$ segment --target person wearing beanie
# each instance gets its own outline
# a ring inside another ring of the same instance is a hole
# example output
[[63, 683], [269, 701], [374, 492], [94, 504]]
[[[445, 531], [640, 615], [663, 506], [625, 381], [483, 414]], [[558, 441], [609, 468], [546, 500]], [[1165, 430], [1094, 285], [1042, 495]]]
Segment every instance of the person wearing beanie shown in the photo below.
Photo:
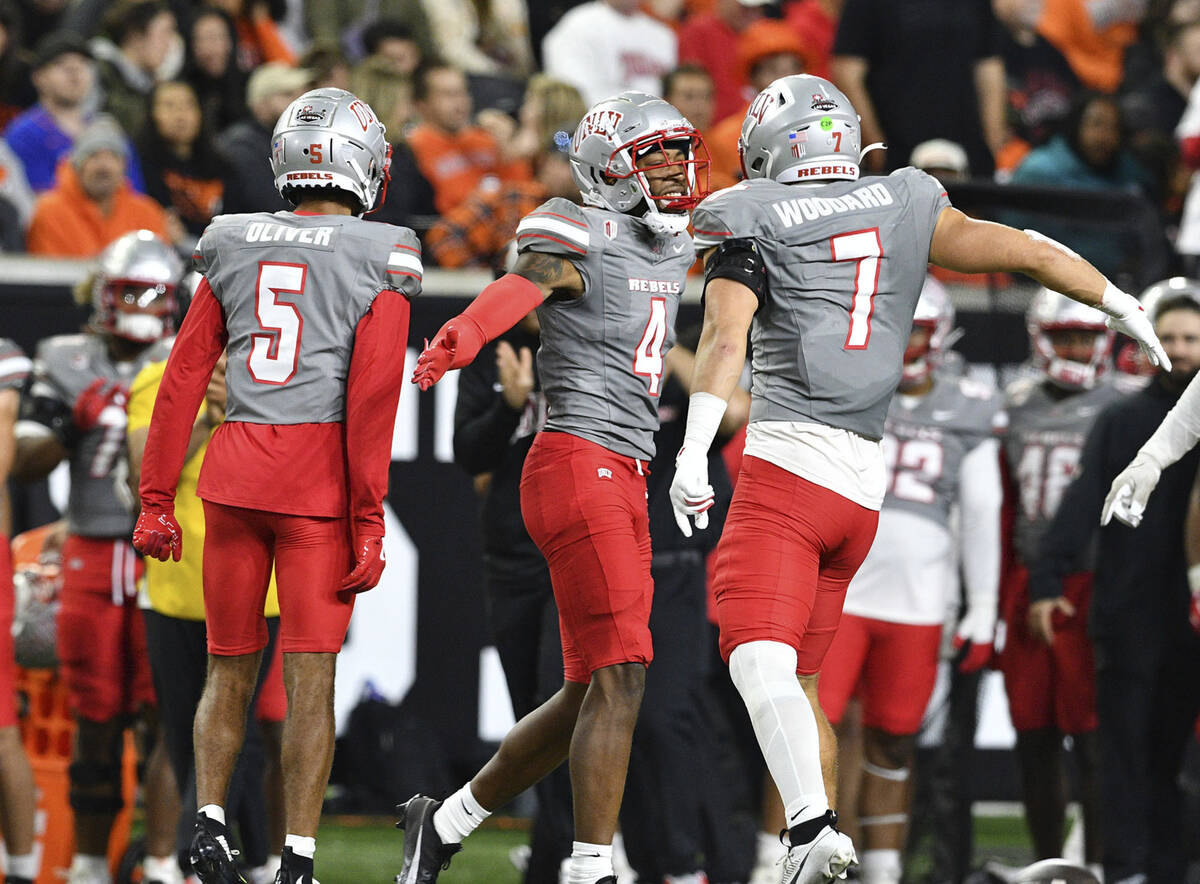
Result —
[[168, 238], [165, 211], [151, 198], [133, 191], [125, 170], [129, 149], [125, 133], [111, 116], [100, 115], [79, 135], [68, 157], [58, 167], [55, 187], [38, 199], [27, 237], [27, 248], [30, 253], [81, 258], [95, 256], [109, 243], [124, 233], [138, 229], [149, 229], [161, 237]]

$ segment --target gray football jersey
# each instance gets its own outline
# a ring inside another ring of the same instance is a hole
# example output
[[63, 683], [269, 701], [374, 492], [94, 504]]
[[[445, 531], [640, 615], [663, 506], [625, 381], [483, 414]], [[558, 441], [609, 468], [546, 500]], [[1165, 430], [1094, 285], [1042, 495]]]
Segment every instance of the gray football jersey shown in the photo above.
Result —
[[1002, 398], [994, 389], [969, 379], [948, 377], [938, 374], [932, 389], [909, 407], [904, 396], [894, 396], [887, 414], [883, 444], [889, 470], [884, 508], [904, 510], [948, 527], [951, 509], [958, 497], [961, 468], [965, 457], [985, 440], [996, 436], [1003, 425]]
[[906, 167], [887, 176], [817, 185], [787, 185], [763, 178], [745, 181], [707, 197], [694, 212], [695, 244], [702, 251], [736, 237], [753, 239], [766, 267], [767, 291], [752, 325], [752, 420], [812, 421], [847, 430], [876, 440], [882, 436], [888, 404], [900, 380], [903, 355], [926, 270], [931, 237], [940, 212], [950, 204], [939, 182], [921, 171]]
[[0, 338], [0, 390], [9, 389], [21, 390], [32, 368], [32, 364], [21, 348], [12, 340], [5, 338]]
[[[411, 230], [350, 216], [311, 216], [282, 212], [219, 216], [212, 221], [199, 242], [195, 259], [222, 308], [228, 333], [227, 420], [276, 425], [343, 422], [346, 385], [356, 328], [381, 290], [395, 290], [411, 298], [420, 292], [423, 273], [419, 241]], [[395, 341], [396, 358], [403, 359], [406, 341]]]
[[[71, 434], [71, 448], [69, 456], [70, 485], [67, 514], [69, 532], [86, 537], [123, 537], [133, 532], [134, 515], [118, 495], [115, 483], [122, 480], [121, 469], [127, 456], [125, 408], [114, 405], [102, 411], [96, 426], [85, 432]], [[145, 364], [167, 358], [171, 340], [153, 343], [132, 360], [114, 362], [110, 357], [106, 337], [94, 333], [48, 337], [39, 344], [34, 362], [30, 396], [58, 401], [68, 416], [80, 394], [98, 379], [121, 382], [127, 389]]]
[[1040, 538], [1057, 510], [1064, 491], [1075, 477], [1084, 443], [1097, 417], [1111, 403], [1124, 395], [1107, 378], [1090, 390], [1063, 397], [1054, 395], [1054, 389], [1039, 378], [1027, 378], [1012, 383], [1006, 391], [1008, 424], [1003, 441], [1005, 465], [1016, 494], [1013, 543], [1020, 560], [1027, 564], [1036, 558]]
[[547, 300], [537, 309], [542, 332], [537, 364], [548, 407], [546, 429], [572, 433], [623, 455], [648, 460], [654, 455], [653, 435], [658, 428], [657, 398], [661, 387], [665, 355], [674, 343], [677, 310], [687, 273], [694, 260], [694, 248], [687, 235], [654, 235], [638, 218], [594, 207], [582, 207], [555, 197], [524, 218], [517, 227], [518, 250], [550, 253], [572, 261], [584, 282], [584, 296], [574, 301]]

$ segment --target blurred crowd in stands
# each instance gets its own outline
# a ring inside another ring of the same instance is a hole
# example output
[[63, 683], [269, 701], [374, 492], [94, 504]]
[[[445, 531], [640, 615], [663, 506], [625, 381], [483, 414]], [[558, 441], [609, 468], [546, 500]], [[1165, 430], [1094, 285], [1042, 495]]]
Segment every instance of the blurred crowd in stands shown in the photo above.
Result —
[[729, 186], [741, 176], [735, 140], [753, 93], [780, 76], [807, 71], [834, 79], [861, 111], [865, 143], [887, 143], [865, 157], [872, 173], [915, 164], [940, 174], [1024, 185], [1139, 193], [1152, 205], [1185, 270], [1200, 254], [1200, 196], [1189, 197], [1200, 146], [1200, 0], [542, 0], [115, 0], [0, 0], [0, 249], [87, 258], [125, 231], [144, 227], [164, 234], [186, 255], [210, 218], [219, 213], [285, 209], [272, 184], [267, 161], [271, 129], [285, 104], [310, 87], [349, 88], [373, 106], [386, 124], [394, 151], [390, 189], [376, 218], [413, 226], [424, 234], [428, 263], [445, 267], [494, 267], [519, 217], [549, 196], [577, 197], [565, 160], [566, 137], [589, 104], [620, 89], [635, 88], [666, 96], [703, 132], [712, 158], [711, 188]]

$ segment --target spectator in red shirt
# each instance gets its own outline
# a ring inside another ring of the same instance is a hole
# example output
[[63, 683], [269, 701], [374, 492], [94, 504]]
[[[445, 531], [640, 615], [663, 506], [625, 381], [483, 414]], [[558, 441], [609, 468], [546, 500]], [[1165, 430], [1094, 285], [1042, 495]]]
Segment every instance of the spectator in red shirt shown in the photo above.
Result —
[[[754, 23], [739, 36], [736, 46], [736, 58], [751, 87], [751, 97], [780, 77], [804, 73], [807, 69], [807, 49], [791, 27], [781, 21], [762, 20]], [[737, 141], [749, 103], [747, 98], [735, 112], [720, 120], [706, 139], [711, 159], [710, 182], [713, 188], [727, 186], [742, 177], [740, 161], [737, 150]]]
[[[762, 16], [762, 8], [771, 0], [716, 0], [712, 11], [689, 17], [680, 28], [678, 38], [680, 63], [696, 63], [709, 72], [716, 89], [715, 119], [721, 119], [744, 108], [755, 92], [748, 91], [745, 72], [739, 65], [736, 53], [730, 51], [743, 31]], [[702, 132], [703, 127], [691, 120]]]
[[472, 124], [472, 100], [463, 71], [443, 63], [433, 63], [418, 70], [414, 78], [414, 98], [422, 122], [409, 134], [408, 139], [419, 171], [433, 189], [435, 208], [439, 214], [445, 214], [461, 203], [484, 181], [495, 187], [502, 181], [519, 180], [527, 177], [527, 170], [521, 162], [504, 162], [499, 145], [491, 134]]
[[809, 51], [807, 72], [828, 78], [830, 62], [839, 18], [844, 0], [794, 0], [785, 6], [784, 19], [797, 33]]

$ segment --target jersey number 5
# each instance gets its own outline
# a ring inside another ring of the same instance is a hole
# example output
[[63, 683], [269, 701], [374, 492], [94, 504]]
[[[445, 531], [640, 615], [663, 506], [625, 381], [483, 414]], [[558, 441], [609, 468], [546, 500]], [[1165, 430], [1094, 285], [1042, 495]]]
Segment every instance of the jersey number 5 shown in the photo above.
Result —
[[877, 291], [881, 258], [883, 252], [878, 227], [830, 237], [833, 262], [856, 261], [855, 284], [848, 333], [843, 349], [866, 349], [870, 335], [870, 321], [873, 310], [873, 299]]
[[658, 396], [664, 365], [662, 347], [667, 333], [666, 302], [664, 298], [652, 298], [650, 302], [650, 316], [635, 353], [633, 365], [633, 370], [636, 375], [650, 377], [649, 393], [653, 396]]
[[252, 346], [247, 365], [251, 376], [258, 384], [285, 385], [296, 373], [303, 320], [295, 304], [278, 301], [279, 294], [302, 294], [306, 283], [307, 266], [303, 264], [260, 262], [256, 290], [255, 311], [260, 327], [265, 334], [251, 334]]

